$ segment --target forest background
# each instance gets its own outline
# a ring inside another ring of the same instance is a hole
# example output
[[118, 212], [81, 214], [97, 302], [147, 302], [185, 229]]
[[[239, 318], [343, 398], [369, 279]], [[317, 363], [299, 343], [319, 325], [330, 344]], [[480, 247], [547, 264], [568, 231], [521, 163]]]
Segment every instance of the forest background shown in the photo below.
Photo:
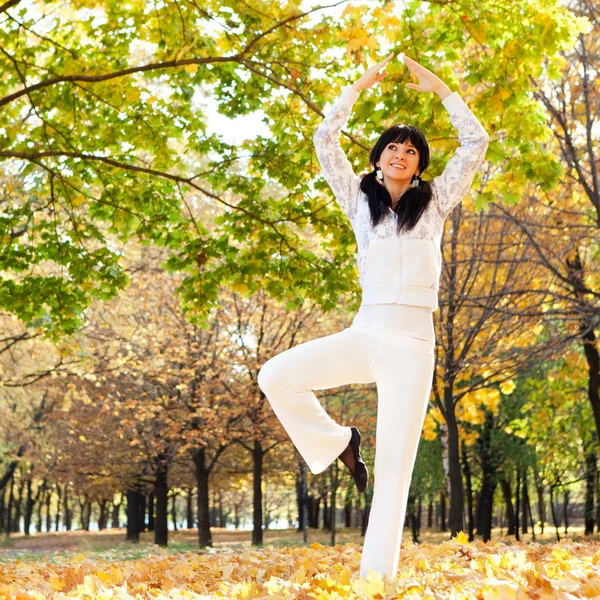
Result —
[[[435, 380], [412, 482], [408, 517], [415, 542], [424, 528], [488, 540], [499, 525], [518, 538], [532, 524], [567, 522], [569, 502], [575, 502], [585, 536], [594, 536], [600, 528], [600, 480], [597, 467], [600, 424], [600, 364], [597, 334], [600, 323], [599, 3], [593, 2], [467, 0], [440, 2], [336, 2], [328, 5], [271, 1], [51, 2], [9, 0], [0, 6], [0, 156], [1, 160], [0, 278], [0, 525], [5, 534], [127, 525], [131, 541], [150, 525], [157, 544], [169, 544], [169, 509], [196, 529], [199, 546], [212, 545], [211, 526], [252, 524], [252, 544], [262, 544], [264, 529], [277, 520], [327, 529], [366, 525], [372, 488], [361, 498], [337, 462], [319, 476], [310, 475], [255, 381], [261, 364], [282, 350], [348, 326], [360, 303], [353, 233], [320, 173], [311, 138], [329, 104], [372, 63], [394, 50], [414, 58], [459, 92], [491, 136], [488, 154], [468, 195], [446, 220], [439, 310], [434, 314], [437, 340]], [[405, 88], [410, 72], [393, 60], [387, 78], [356, 103], [341, 143], [358, 173], [367, 171], [368, 150], [383, 128], [399, 120], [412, 122], [426, 133], [433, 153], [429, 179], [441, 172], [457, 147], [457, 135], [438, 99]], [[348, 386], [319, 393], [320, 400], [339, 423], [357, 425], [363, 433], [367, 463], [373, 465], [376, 399], [374, 386]], [[223, 117], [253, 123], [251, 135], [242, 129], [233, 140], [218, 129]]]

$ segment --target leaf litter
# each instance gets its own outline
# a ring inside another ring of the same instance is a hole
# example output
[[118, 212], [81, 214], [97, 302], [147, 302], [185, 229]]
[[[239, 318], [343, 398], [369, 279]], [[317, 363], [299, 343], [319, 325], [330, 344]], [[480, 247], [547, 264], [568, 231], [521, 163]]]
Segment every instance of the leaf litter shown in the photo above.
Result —
[[174, 553], [154, 546], [142, 556], [127, 560], [112, 552], [66, 555], [62, 561], [59, 553], [30, 560], [13, 560], [0, 563], [0, 598], [15, 600], [64, 599], [103, 600], [156, 599], [277, 599], [323, 600], [348, 599], [464, 600], [500, 600], [600, 598], [600, 542], [593, 540], [579, 543], [568, 539], [551, 544], [468, 541], [462, 531], [454, 539], [441, 543], [414, 544], [407, 540], [403, 541], [397, 576], [393, 579], [371, 571], [366, 578], [359, 577], [362, 546], [354, 543], [326, 546], [316, 543], [306, 546], [250, 548], [244, 549], [212, 548]]

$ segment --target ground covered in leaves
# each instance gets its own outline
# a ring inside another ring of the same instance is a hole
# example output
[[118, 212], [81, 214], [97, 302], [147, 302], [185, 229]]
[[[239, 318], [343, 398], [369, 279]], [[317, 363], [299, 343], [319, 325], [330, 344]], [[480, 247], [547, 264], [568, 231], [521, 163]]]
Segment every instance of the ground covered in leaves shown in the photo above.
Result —
[[0, 597], [20, 600], [78, 598], [88, 600], [147, 598], [168, 599], [234, 598], [245, 599], [263, 598], [334, 599], [342, 598], [465, 599], [553, 599], [600, 598], [600, 541], [576, 542], [570, 539], [554, 544], [483, 542], [469, 542], [460, 534], [456, 539], [439, 543], [412, 544], [409, 540], [403, 540], [398, 575], [393, 581], [373, 573], [365, 579], [359, 577], [361, 544], [349, 543], [327, 546], [315, 542], [309, 546], [242, 548], [223, 547], [175, 552], [155, 547], [132, 549], [129, 555], [121, 550], [90, 553], [59, 552], [41, 555], [24, 555], [21, 559], [5, 556], [0, 565]]

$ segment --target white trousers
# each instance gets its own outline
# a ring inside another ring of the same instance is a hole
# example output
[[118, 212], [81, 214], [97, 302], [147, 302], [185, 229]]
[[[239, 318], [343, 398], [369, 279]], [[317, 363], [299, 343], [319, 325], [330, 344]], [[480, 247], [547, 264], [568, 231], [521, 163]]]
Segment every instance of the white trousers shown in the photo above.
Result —
[[[371, 475], [374, 487], [373, 499], [361, 557], [360, 577], [367, 577], [370, 568], [382, 575], [396, 576], [410, 483], [423, 423], [431, 390], [434, 364], [434, 343], [393, 331], [361, 325], [353, 325], [340, 332], [300, 344], [271, 358], [260, 369], [258, 383], [286, 431], [313, 474], [321, 473], [343, 452], [351, 439], [351, 429], [336, 422], [328, 415], [311, 390], [326, 389], [353, 383], [376, 383], [378, 400], [374, 470]], [[361, 448], [365, 446], [365, 430], [361, 429]]]

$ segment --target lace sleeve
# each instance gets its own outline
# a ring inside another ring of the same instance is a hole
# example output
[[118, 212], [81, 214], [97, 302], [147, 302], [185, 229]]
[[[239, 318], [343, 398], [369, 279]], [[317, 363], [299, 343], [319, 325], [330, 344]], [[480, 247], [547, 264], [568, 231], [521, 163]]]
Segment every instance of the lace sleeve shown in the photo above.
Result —
[[450, 120], [454, 127], [457, 128], [460, 147], [456, 151], [455, 155], [449, 160], [442, 174], [433, 179], [432, 185], [438, 209], [444, 218], [459, 204], [470, 188], [475, 176], [485, 157], [489, 141], [488, 134], [457, 92], [453, 92], [442, 103], [450, 114]]
[[351, 165], [340, 145], [339, 140], [340, 133], [347, 121], [352, 107], [359, 95], [350, 85], [344, 91], [329, 111], [313, 136], [316, 152], [323, 173], [343, 211], [353, 224], [356, 215], [358, 194], [360, 190], [360, 178], [354, 173]]

